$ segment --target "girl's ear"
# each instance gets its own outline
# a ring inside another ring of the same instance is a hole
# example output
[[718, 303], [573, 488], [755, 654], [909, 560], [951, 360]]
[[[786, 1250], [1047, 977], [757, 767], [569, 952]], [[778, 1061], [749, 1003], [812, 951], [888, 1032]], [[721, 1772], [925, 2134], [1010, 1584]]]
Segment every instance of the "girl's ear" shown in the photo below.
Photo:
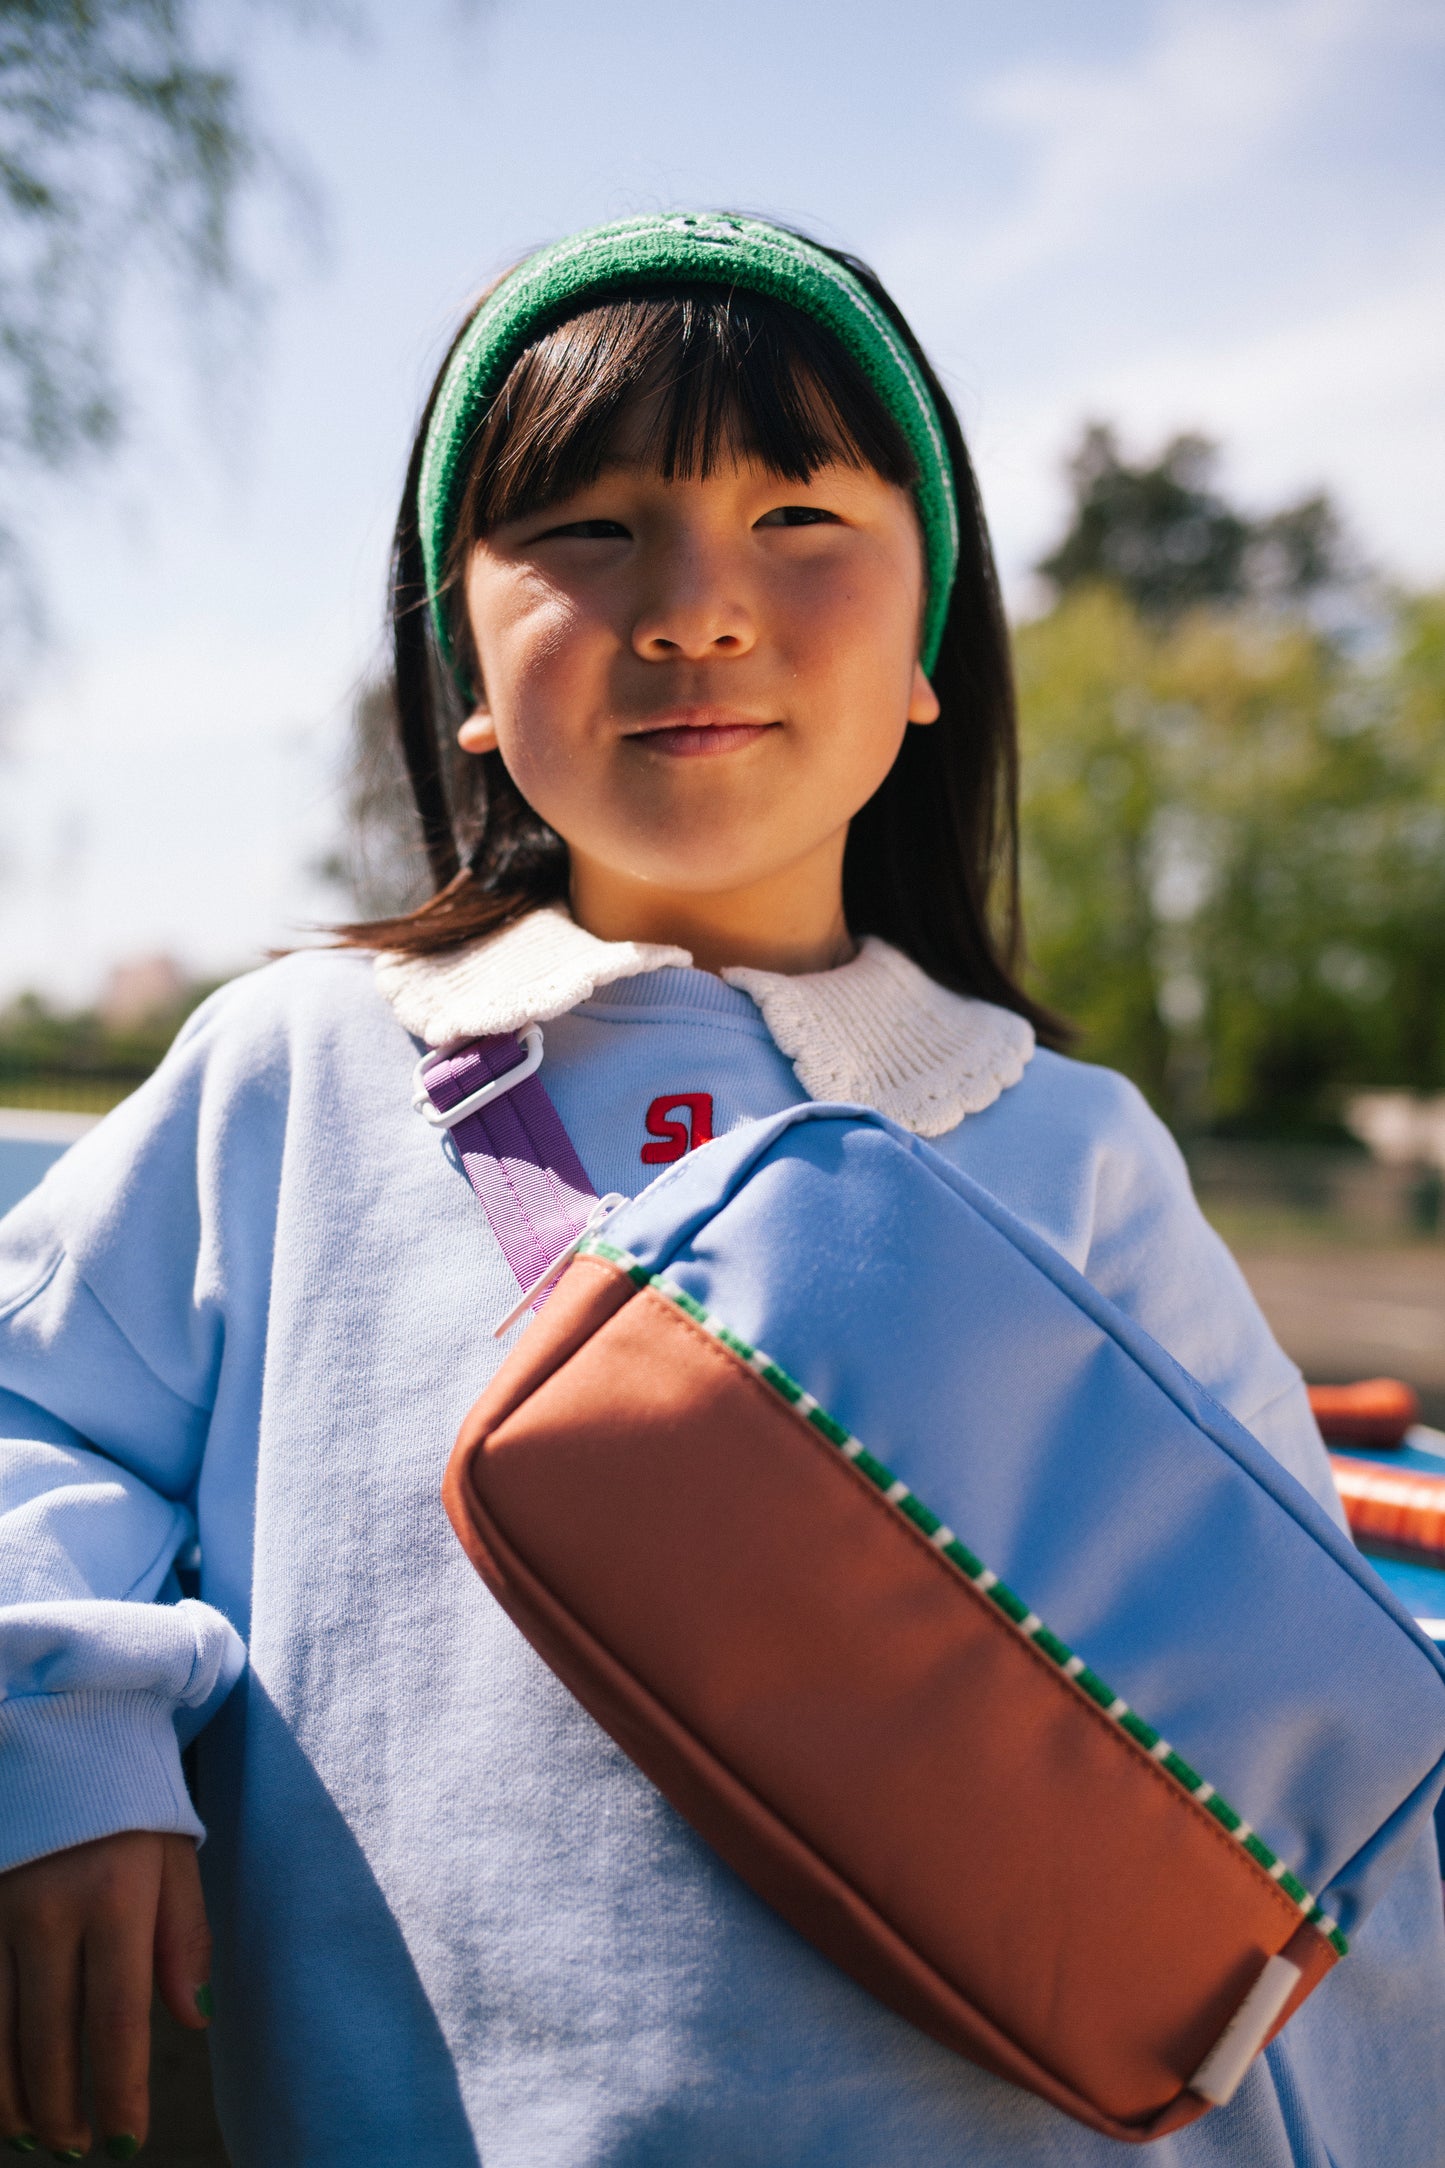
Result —
[[479, 755], [496, 750], [498, 742], [496, 730], [488, 708], [484, 702], [480, 702], [475, 710], [459, 727], [457, 735], [459, 745], [466, 752]]
[[941, 711], [939, 700], [920, 662], [915, 662], [907, 721], [914, 724], [931, 724], [937, 720]]

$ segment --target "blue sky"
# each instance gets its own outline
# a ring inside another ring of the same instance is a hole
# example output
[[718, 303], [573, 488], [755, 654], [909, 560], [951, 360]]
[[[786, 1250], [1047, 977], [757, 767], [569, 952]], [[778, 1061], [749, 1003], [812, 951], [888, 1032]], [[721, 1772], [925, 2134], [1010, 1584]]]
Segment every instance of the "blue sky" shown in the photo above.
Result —
[[1140, 450], [1178, 427], [1202, 426], [1224, 442], [1230, 485], [1260, 507], [1324, 484], [1337, 494], [1365, 551], [1414, 584], [1445, 580], [1445, 128], [1445, 13], [1435, 0], [936, 0], [671, 0], [499, 0], [489, 8], [426, 0], [387, 10], [357, 0], [351, 28], [299, 33], [264, 11], [248, 32], [256, 103], [273, 136], [313, 177], [321, 237], [298, 244], [275, 194], [251, 212], [252, 247], [272, 300], [231, 345], [189, 331], [149, 286], [132, 293], [127, 337], [140, 398], [131, 446], [113, 466], [36, 490], [25, 507], [51, 599], [56, 641], [12, 727], [0, 777], [0, 998], [27, 984], [79, 1001], [119, 958], [165, 949], [196, 970], [236, 969], [338, 905], [306, 872], [335, 832], [345, 699], [376, 647], [388, 533], [414, 415], [441, 347], [472, 291], [531, 244], [584, 223], [658, 206], [719, 203], [774, 212], [869, 257], [892, 286], [945, 374], [971, 437], [1011, 599], [1029, 607], [1029, 565], [1054, 539], [1063, 506], [1060, 463], [1086, 416], [1112, 417]]

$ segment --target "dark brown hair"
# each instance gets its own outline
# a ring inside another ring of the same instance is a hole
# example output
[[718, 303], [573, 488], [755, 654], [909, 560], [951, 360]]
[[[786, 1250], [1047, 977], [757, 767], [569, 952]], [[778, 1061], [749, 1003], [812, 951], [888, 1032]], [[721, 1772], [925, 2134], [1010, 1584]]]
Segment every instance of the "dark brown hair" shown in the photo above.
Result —
[[[450, 634], [463, 672], [476, 670], [460, 589], [471, 546], [496, 525], [561, 500], [596, 477], [624, 408], [650, 394], [650, 448], [664, 477], [705, 477], [722, 457], [744, 449], [790, 479], [805, 480], [828, 459], [868, 466], [904, 488], [917, 478], [903, 435], [850, 357], [823, 328], [781, 302], [724, 288], [667, 286], [606, 297], [545, 326], [514, 364], [478, 435], [443, 590]], [[1017, 874], [1017, 739], [1008, 637], [977, 483], [955, 413], [913, 335], [875, 276], [854, 258], [830, 252], [866, 285], [909, 344], [937, 405], [956, 479], [961, 519], [960, 561], [932, 680], [942, 713], [929, 728], [909, 728], [891, 772], [850, 824], [843, 873], [845, 919], [854, 937], [873, 933], [896, 945], [942, 985], [1016, 1010], [1056, 1044], [1063, 1028], [1025, 994], [1015, 979], [1021, 956]], [[438, 954], [568, 893], [566, 843], [528, 807], [497, 753], [467, 757], [454, 744], [466, 707], [440, 656], [427, 603], [416, 508], [422, 450], [438, 387], [433, 388], [413, 448], [393, 547], [391, 611], [398, 733], [436, 894], [406, 915], [337, 929], [342, 942], [415, 954]]]

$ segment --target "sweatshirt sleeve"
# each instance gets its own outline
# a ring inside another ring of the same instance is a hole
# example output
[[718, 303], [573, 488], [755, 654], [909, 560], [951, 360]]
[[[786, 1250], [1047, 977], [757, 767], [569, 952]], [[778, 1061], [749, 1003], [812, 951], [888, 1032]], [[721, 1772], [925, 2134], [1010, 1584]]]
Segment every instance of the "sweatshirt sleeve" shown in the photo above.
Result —
[[228, 1319], [248, 1248], [218, 1223], [216, 1166], [248, 1139], [258, 1178], [251, 1194], [265, 1196], [265, 1140], [217, 1087], [213, 1028], [203, 1014], [151, 1081], [62, 1158], [39, 1186], [0, 1223], [0, 1798], [0, 1868], [126, 1828], [204, 1835], [181, 1775], [180, 1750], [222, 1703], [245, 1663], [236, 1626], [212, 1604], [178, 1597], [173, 1568], [195, 1545], [194, 1507], [211, 1413], [225, 1365]]

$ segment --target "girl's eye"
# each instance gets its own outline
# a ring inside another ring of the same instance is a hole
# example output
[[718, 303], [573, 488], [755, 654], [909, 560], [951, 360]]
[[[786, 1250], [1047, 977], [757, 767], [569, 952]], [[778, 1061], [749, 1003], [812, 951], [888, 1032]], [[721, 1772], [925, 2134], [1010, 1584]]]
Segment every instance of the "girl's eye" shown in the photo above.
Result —
[[786, 505], [776, 508], [763, 515], [755, 525], [762, 527], [799, 526], [827, 523], [839, 524], [837, 515], [821, 507], [805, 505]]
[[547, 530], [536, 540], [553, 539], [561, 537], [581, 539], [629, 539], [628, 530], [618, 521], [601, 518], [579, 520], [562, 524]]

